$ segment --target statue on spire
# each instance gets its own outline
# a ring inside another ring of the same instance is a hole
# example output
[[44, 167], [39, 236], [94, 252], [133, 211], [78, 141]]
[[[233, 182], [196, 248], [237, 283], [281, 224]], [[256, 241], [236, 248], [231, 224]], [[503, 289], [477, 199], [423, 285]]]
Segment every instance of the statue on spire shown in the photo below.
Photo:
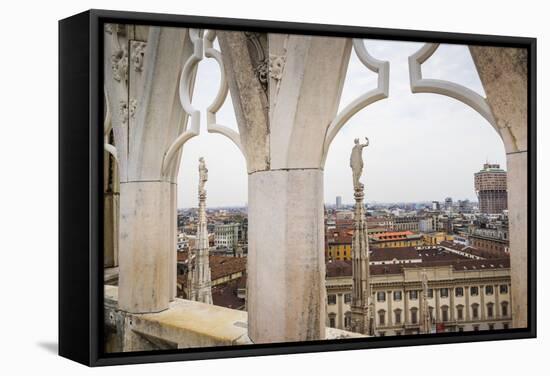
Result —
[[199, 157], [199, 182], [198, 195], [199, 201], [197, 235], [196, 248], [189, 257], [189, 272], [188, 282], [189, 292], [188, 299], [198, 301], [212, 305], [211, 280], [211, 271], [209, 265], [209, 245], [207, 227], [206, 204], [206, 195], [205, 184], [208, 179], [208, 171], [203, 157]]
[[204, 157], [200, 157], [199, 160], [199, 196], [202, 195], [206, 195], [205, 184], [208, 179], [208, 170], [206, 167]]
[[363, 169], [364, 165], [362, 156], [363, 148], [369, 146], [369, 139], [365, 136], [366, 142], [365, 144], [361, 144], [359, 138], [356, 138], [354, 141], [355, 144], [352, 150], [350, 161], [350, 166], [353, 173], [353, 177], [354, 189], [358, 191], [358, 188], [363, 188], [363, 184], [359, 180], [362, 174]]
[[422, 300], [421, 304], [422, 322], [421, 329], [422, 333], [427, 334], [431, 333], [431, 320], [428, 299], [428, 280], [426, 270], [424, 269], [421, 274], [422, 278]]
[[353, 174], [355, 206], [354, 218], [355, 220], [355, 226], [352, 241], [352, 280], [353, 278], [351, 309], [351, 330], [355, 332], [370, 335], [374, 335], [374, 321], [373, 308], [370, 285], [369, 266], [369, 248], [367, 232], [367, 223], [365, 215], [364, 196], [364, 185], [359, 182], [363, 167], [362, 152], [363, 148], [370, 144], [367, 137], [367, 144], [360, 144], [359, 139], [355, 139], [350, 159], [350, 164]]

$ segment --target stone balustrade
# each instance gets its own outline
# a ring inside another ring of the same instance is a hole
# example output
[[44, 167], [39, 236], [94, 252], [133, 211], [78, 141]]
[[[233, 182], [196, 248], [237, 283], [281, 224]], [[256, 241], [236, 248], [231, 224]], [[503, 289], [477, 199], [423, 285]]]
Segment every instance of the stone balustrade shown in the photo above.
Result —
[[[248, 336], [248, 312], [182, 299], [176, 299], [170, 303], [169, 308], [157, 313], [135, 314], [122, 311], [118, 309], [118, 287], [106, 285], [104, 291], [104, 303], [106, 331], [106, 350], [110, 352], [118, 352], [172, 349], [240, 345], [248, 345], [253, 343]], [[333, 328], [326, 328], [326, 339], [358, 338], [365, 336]]]

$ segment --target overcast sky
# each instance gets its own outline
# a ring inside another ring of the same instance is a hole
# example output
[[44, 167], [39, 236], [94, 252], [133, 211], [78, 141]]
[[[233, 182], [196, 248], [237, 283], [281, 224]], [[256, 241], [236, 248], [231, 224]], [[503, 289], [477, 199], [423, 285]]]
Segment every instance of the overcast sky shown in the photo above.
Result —
[[[421, 43], [366, 40], [365, 44], [370, 54], [379, 59], [390, 61], [390, 94], [388, 98], [366, 107], [353, 117], [341, 130], [332, 142], [325, 167], [325, 203], [334, 203], [336, 195], [342, 196], [344, 203], [353, 203], [353, 189], [349, 159], [354, 138], [370, 137], [370, 146], [364, 149], [365, 166], [361, 180], [366, 185], [366, 202], [400, 202], [442, 200], [448, 196], [457, 199], [476, 199], [473, 184], [473, 175], [487, 161], [499, 163], [505, 168], [505, 154], [502, 142], [494, 129], [475, 111], [454, 99], [434, 94], [411, 94], [409, 84], [407, 57], [422, 47]], [[184, 147], [178, 182], [178, 207], [197, 207], [198, 158], [204, 155], [209, 172], [207, 206], [244, 206], [247, 201], [247, 176], [244, 158], [236, 146], [224, 136], [207, 133], [204, 111], [216, 94], [220, 71], [211, 58], [200, 62], [193, 103], [202, 113], [201, 134], [187, 142]], [[484, 95], [483, 89], [466, 46], [441, 45], [434, 55], [422, 65], [423, 77], [451, 80]], [[377, 75], [365, 68], [352, 51], [340, 106], [340, 110], [359, 95], [375, 87]], [[237, 129], [229, 95], [218, 116], [218, 123]]]

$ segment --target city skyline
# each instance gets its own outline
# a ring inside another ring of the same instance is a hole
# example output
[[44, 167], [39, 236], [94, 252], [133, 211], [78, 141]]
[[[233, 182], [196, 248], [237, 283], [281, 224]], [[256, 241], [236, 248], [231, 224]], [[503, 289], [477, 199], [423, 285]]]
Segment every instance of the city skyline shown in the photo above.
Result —
[[[433, 200], [411, 201], [394, 201], [390, 202], [374, 201], [364, 201], [367, 206], [377, 205], [386, 206], [400, 205], [423, 204], [430, 207], [433, 202], [436, 201], [440, 203], [443, 208], [444, 203], [444, 199], [440, 200]], [[218, 210], [247, 208], [248, 206], [246, 202], [241, 205], [223, 205], [215, 206], [207, 205], [206, 211]], [[194, 206], [178, 206], [178, 210], [198, 210], [198, 206], [197, 204]], [[330, 201], [324, 201], [324, 205], [328, 207], [336, 207], [336, 196]], [[342, 201], [342, 206], [340, 209], [347, 207], [348, 210], [351, 207], [356, 204], [353, 202], [348, 202]], [[472, 204], [479, 204], [478, 198], [471, 199], [465, 198]], [[457, 198], [453, 198], [453, 206], [457, 206], [459, 201], [464, 199]]]
[[[450, 196], [455, 200], [462, 199], [477, 200], [474, 188], [473, 174], [481, 169], [485, 162], [499, 163], [506, 170], [506, 159], [502, 141], [485, 119], [468, 107], [453, 99], [433, 94], [411, 94], [409, 86], [407, 57], [420, 47], [421, 43], [366, 40], [366, 47], [375, 58], [390, 60], [390, 98], [375, 103], [354, 116], [335, 138], [330, 147], [325, 167], [324, 202], [333, 203], [336, 196], [342, 196], [342, 203], [353, 203], [353, 190], [349, 157], [354, 138], [368, 136], [372, 143], [364, 151], [365, 168], [361, 179], [365, 184], [366, 202], [427, 202]], [[207, 207], [235, 207], [247, 205], [247, 174], [244, 158], [235, 145], [222, 136], [206, 132], [204, 109], [215, 96], [220, 72], [212, 59], [206, 59], [200, 64], [193, 102], [201, 111], [201, 134], [188, 142], [183, 150], [178, 181], [178, 208], [197, 206], [196, 186], [197, 180], [196, 165], [200, 156], [204, 156], [210, 168]], [[422, 65], [424, 75], [431, 78], [450, 79], [484, 95], [483, 89], [466, 46], [442, 45], [434, 55]], [[366, 69], [352, 52], [339, 110], [360, 94], [375, 87], [377, 76]], [[237, 130], [230, 95], [218, 115], [218, 122]]]

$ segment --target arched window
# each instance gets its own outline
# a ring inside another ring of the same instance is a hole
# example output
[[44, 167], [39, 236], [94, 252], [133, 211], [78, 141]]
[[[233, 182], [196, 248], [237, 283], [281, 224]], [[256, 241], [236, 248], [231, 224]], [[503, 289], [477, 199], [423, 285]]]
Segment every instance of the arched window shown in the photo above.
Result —
[[479, 319], [479, 304], [477, 303], [475, 303], [471, 305], [472, 311], [472, 319], [476, 320]]
[[344, 325], [346, 329], [350, 329], [351, 327], [351, 313], [350, 311], [346, 311], [344, 315]]
[[457, 320], [464, 320], [464, 314], [463, 309], [464, 311], [464, 306], [460, 304], [456, 306], [457, 314]]
[[334, 328], [336, 325], [336, 314], [334, 313], [330, 313], [329, 316], [329, 327]]
[[394, 310], [395, 320], [395, 324], [401, 324], [402, 320], [402, 310], [400, 309], [396, 309]]
[[380, 310], [378, 311], [379, 325], [381, 326], [385, 325], [385, 314], [386, 314], [385, 310]]
[[442, 305], [444, 306], [441, 306], [441, 321], [446, 322], [449, 320], [448, 313], [448, 308], [450, 308], [446, 305]]
[[508, 302], [504, 301], [501, 304], [501, 313], [503, 317], [504, 317], [508, 316], [509, 312], [508, 311]]
[[487, 303], [486, 307], [487, 309], [487, 316], [488, 318], [492, 318], [494, 315], [494, 304], [492, 303]]
[[411, 323], [413, 324], [417, 324], [418, 322], [418, 308], [414, 307], [410, 309], [411, 317]]

